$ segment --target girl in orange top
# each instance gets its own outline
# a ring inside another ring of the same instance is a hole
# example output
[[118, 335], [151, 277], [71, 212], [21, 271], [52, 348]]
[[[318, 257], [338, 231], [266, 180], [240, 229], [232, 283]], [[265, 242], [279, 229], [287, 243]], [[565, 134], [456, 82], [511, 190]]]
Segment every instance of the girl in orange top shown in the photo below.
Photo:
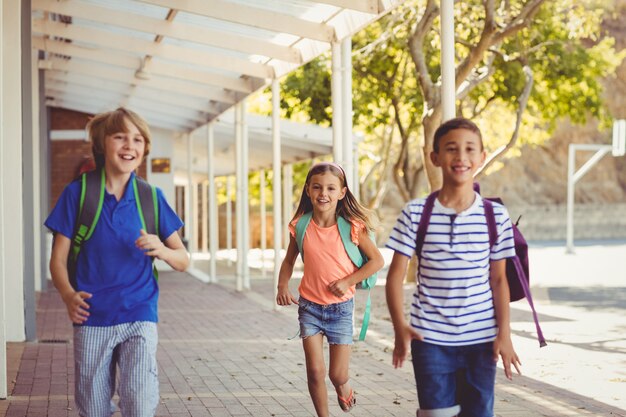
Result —
[[[356, 405], [354, 393], [348, 382], [353, 329], [353, 298], [356, 285], [383, 267], [383, 259], [378, 249], [367, 233], [372, 227], [368, 218], [366, 209], [359, 204], [347, 186], [344, 170], [336, 163], [320, 163], [313, 166], [308, 173], [298, 208], [289, 225], [291, 236], [287, 252], [280, 269], [278, 288], [277, 303], [284, 306], [297, 303], [301, 334], [306, 361], [308, 389], [318, 416], [323, 417], [329, 416], [323, 348], [323, 335], [327, 337], [329, 345], [329, 376], [337, 394], [339, 405], [343, 411], [348, 412]], [[295, 238], [295, 224], [302, 215], [312, 211], [312, 217], [303, 239], [304, 273], [299, 290], [301, 296], [297, 300], [291, 293], [288, 286], [299, 251]], [[342, 216], [352, 224], [351, 236], [353, 241], [369, 260], [359, 269], [351, 262], [342, 243], [337, 224], [337, 216]]]

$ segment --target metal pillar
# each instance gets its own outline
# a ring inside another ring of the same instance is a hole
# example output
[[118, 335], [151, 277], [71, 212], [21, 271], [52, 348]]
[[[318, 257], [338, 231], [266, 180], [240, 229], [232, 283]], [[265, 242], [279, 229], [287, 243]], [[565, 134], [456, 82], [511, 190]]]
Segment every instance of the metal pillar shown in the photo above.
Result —
[[332, 121], [333, 143], [333, 157], [335, 162], [342, 163], [344, 157], [343, 150], [343, 144], [341, 138], [342, 130], [341, 126], [342, 122], [342, 117], [341, 113], [342, 107], [341, 92], [342, 88], [341, 77], [341, 44], [334, 42], [331, 44], [332, 50], [331, 94], [332, 108]]
[[[575, 183], [579, 180], [605, 155], [613, 150], [613, 145], [589, 144], [570, 144], [568, 151], [568, 172], [567, 195], [567, 226], [566, 253], [574, 253], [574, 203]], [[593, 151], [597, 152], [576, 172], [575, 164], [576, 160], [575, 156], [577, 150]]]
[[214, 283], [218, 282], [216, 271], [216, 256], [219, 244], [218, 240], [219, 234], [218, 211], [216, 193], [215, 178], [213, 165], [214, 153], [214, 133], [213, 124], [207, 124], [207, 155], [208, 201], [208, 229], [210, 261], [209, 262], [209, 282]]
[[[0, 399], [6, 399], [8, 388], [7, 383], [6, 338], [6, 300], [5, 283], [7, 275], [5, 256], [5, 246], [6, 234], [4, 217], [4, 184], [6, 180], [5, 175], [0, 175]], [[0, 33], [0, 87], [4, 89], [5, 67], [5, 60], [4, 56], [5, 50], [5, 4], [8, 6], [11, 2], [0, 3]], [[6, 110], [6, 103], [4, 97], [4, 93], [0, 97], [0, 174], [4, 173], [5, 165], [3, 157], [6, 153], [4, 144], [7, 136], [4, 132], [4, 114]]]
[[272, 203], [273, 207], [273, 236], [274, 258], [274, 271], [273, 275], [274, 279], [274, 309], [279, 308], [276, 303], [277, 289], [281, 260], [281, 250], [282, 246], [281, 241], [282, 219], [281, 206], [281, 151], [280, 128], [280, 91], [278, 79], [273, 79], [271, 84], [272, 98], [272, 137], [273, 159], [272, 165], [273, 173], [273, 199]]
[[194, 212], [194, 198], [193, 171], [193, 158], [192, 154], [193, 142], [192, 134], [186, 134], [187, 150], [187, 191], [185, 195], [185, 228], [188, 245], [188, 250], [191, 255], [190, 262], [190, 268], [192, 268], [194, 263], [193, 260], [193, 254], [196, 249], [194, 231], [195, 227]]
[[454, 30], [454, 0], [441, 0], [441, 64], [442, 86], [441, 90], [443, 113], [442, 122], [454, 118], [456, 114], [455, 102], [456, 96], [454, 48], [455, 37]]
[[260, 203], [260, 240], [261, 262], [261, 270], [263, 277], [266, 273], [265, 262], [265, 257], [267, 233], [266, 210], [266, 201], [265, 197], [266, 185], [265, 170], [261, 170], [259, 173], [259, 181]]
[[347, 37], [341, 41], [341, 47], [342, 77], [341, 75], [342, 91], [341, 103], [342, 109], [341, 113], [342, 119], [342, 151], [343, 159], [342, 166], [347, 177], [346, 181], [350, 190], [353, 190], [357, 182], [353, 174], [353, 167], [355, 163], [353, 148], [353, 132], [352, 115], [353, 111], [352, 82], [352, 42], [350, 37]]
[[244, 289], [250, 289], [250, 271], [248, 262], [248, 258], [250, 247], [250, 231], [249, 220], [250, 216], [249, 203], [249, 141], [247, 121], [247, 111], [246, 100], [240, 102], [241, 121], [242, 165], [242, 224], [242, 244], [243, 254], [242, 263], [243, 285]]
[[235, 119], [236, 171], [236, 212], [235, 217], [237, 257], [236, 258], [236, 291], [243, 291], [243, 265], [242, 260], [244, 256], [243, 238], [242, 234], [243, 228], [243, 202], [246, 197], [242, 194], [243, 185], [242, 159], [243, 159], [241, 119], [242, 115], [242, 108], [240, 104], [235, 104]]
[[228, 176], [225, 178], [226, 182], [226, 221], [226, 247], [228, 251], [229, 255], [227, 258], [227, 262], [228, 266], [232, 266], [232, 262], [230, 254], [233, 248], [232, 235], [233, 230], [232, 229], [232, 176]]
[[201, 203], [201, 212], [200, 214], [202, 221], [198, 223], [203, 225], [202, 231], [198, 226], [198, 232], [201, 237], [201, 243], [199, 251], [204, 253], [208, 252], [208, 239], [209, 241], [208, 232], [209, 234], [208, 227], [208, 182], [201, 181], [202, 186], [199, 194], [199, 198]]
[[[284, 177], [283, 186], [283, 201], [285, 217], [286, 221], [290, 220], [293, 214], [293, 168], [292, 164], [286, 164], [283, 168]], [[285, 226], [283, 233], [283, 243], [285, 250], [288, 246], [290, 237], [288, 228]]]

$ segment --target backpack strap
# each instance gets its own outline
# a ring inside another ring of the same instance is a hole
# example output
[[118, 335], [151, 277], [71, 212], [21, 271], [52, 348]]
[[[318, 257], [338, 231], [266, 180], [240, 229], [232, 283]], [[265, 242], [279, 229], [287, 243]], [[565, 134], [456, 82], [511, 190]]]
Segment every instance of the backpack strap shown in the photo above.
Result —
[[306, 230], [312, 218], [312, 212], [309, 212], [302, 215], [296, 224], [296, 235], [295, 237], [298, 249], [301, 255], [302, 261], [304, 261], [303, 246], [303, 241]]
[[354, 264], [359, 268], [364, 264], [365, 260], [357, 245], [353, 242], [351, 238], [352, 224], [341, 216], [338, 216], [337, 221], [340, 236], [343, 243], [345, 249], [349, 257]]
[[483, 199], [484, 209], [488, 231], [490, 247], [490, 250], [497, 242], [497, 235], [498, 237], [497, 231], [495, 215], [492, 202], [484, 197]]
[[142, 226], [147, 233], [152, 234], [159, 235], [159, 225], [158, 221], [159, 217], [158, 208], [158, 201], [156, 192], [156, 188], [151, 185], [141, 178], [134, 176], [132, 184], [136, 202], [142, 225]]
[[[142, 225], [142, 228], [149, 234], [154, 234], [160, 237], [159, 230], [159, 223], [158, 200], [156, 191], [156, 187], [151, 186], [150, 184], [141, 178], [135, 175], [132, 182], [133, 190], [138, 211]], [[154, 262], [154, 257], [152, 257], [153, 269], [154, 276], [157, 281], [159, 276], [158, 271]]]
[[529, 285], [526, 279], [524, 279], [525, 275], [520, 259], [516, 256], [511, 259], [516, 271], [524, 293], [526, 299], [531, 309], [532, 314], [536, 329], [537, 333], [537, 337], [539, 342], [540, 347], [548, 346], [546, 341], [539, 323], [538, 315], [536, 311], [530, 290]]
[[438, 195], [438, 190], [429, 195], [426, 199], [419, 222], [418, 227], [416, 234], [416, 245], [415, 252], [419, 260], [421, 257], [421, 253], [425, 239], [432, 212], [434, 205], [435, 200]]
[[[507, 259], [514, 266], [518, 280], [523, 290], [526, 299], [530, 307], [537, 333], [538, 340], [541, 347], [548, 346], [539, 323], [538, 316], [534, 304], [528, 282], [520, 260], [518, 256]], [[497, 242], [497, 234], [496, 221], [492, 202], [484, 197], [483, 199], [484, 207], [489, 236], [490, 248], [494, 246]], [[507, 279], [511, 278], [507, 274]]]
[[[357, 245], [353, 243], [351, 237], [352, 223], [340, 216], [337, 219], [338, 229], [345, 249], [352, 262], [360, 269], [366, 261], [363, 255], [360, 251]], [[361, 328], [359, 335], [359, 341], [364, 341], [369, 325], [371, 313], [371, 288], [368, 286], [368, 293], [363, 316]]]
[[78, 213], [71, 242], [71, 246], [67, 264], [70, 283], [73, 288], [77, 288], [76, 281], [76, 266], [78, 257], [83, 243], [91, 237], [100, 216], [104, 199], [105, 189], [105, 178], [104, 169], [83, 173], [80, 177], [81, 189]]

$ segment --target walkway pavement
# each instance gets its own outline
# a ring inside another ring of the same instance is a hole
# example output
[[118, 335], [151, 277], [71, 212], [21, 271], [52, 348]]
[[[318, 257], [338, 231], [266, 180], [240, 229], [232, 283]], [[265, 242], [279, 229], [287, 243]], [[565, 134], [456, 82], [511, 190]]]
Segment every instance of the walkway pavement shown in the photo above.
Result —
[[[162, 397], [157, 416], [313, 416], [314, 412], [307, 390], [301, 342], [289, 339], [297, 332], [296, 308], [284, 308], [274, 312], [272, 300], [273, 283], [259, 274], [252, 276], [252, 291], [235, 292], [232, 268], [220, 261], [220, 283], [208, 285], [186, 274], [170, 272], [161, 273], [159, 368]], [[568, 259], [560, 248], [535, 248], [530, 256], [534, 263], [546, 264], [545, 269], [532, 272], [538, 277], [534, 286], [548, 347], [539, 350], [524, 302], [512, 303], [514, 342], [522, 358], [524, 375], [507, 382], [499, 370], [496, 388], [496, 413], [498, 417], [561, 416], [626, 416], [626, 288], [622, 272], [617, 279], [606, 276], [571, 276], [571, 286], [563, 287], [558, 267], [554, 276], [545, 271], [560, 263], [576, 266], [577, 262], [609, 262], [605, 274], [618, 274], [603, 253], [620, 254], [615, 260], [624, 260], [626, 245], [582, 248]], [[10, 343], [8, 347], [10, 398], [0, 402], [0, 413], [10, 417], [77, 416], [73, 402], [73, 369], [71, 331], [63, 305], [55, 291], [51, 290], [39, 295], [37, 317], [39, 342], [33, 343]], [[374, 316], [366, 342], [356, 344], [351, 365], [351, 376], [359, 401], [352, 415], [386, 417], [414, 415], [417, 404], [411, 366], [395, 371], [390, 364], [391, 329], [384, 301], [384, 292], [381, 286], [374, 291]], [[345, 415], [331, 402], [331, 416]], [[358, 318], [364, 297], [358, 297]], [[200, 260], [195, 266], [203, 270], [206, 266]], [[598, 287], [600, 279], [612, 286]], [[412, 290], [408, 285], [405, 292], [408, 300]], [[298, 280], [291, 280], [295, 289]]]

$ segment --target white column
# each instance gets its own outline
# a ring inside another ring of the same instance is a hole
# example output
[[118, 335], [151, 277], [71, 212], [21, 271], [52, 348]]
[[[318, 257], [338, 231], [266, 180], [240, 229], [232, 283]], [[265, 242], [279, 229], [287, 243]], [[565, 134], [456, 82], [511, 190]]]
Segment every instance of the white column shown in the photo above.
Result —
[[[292, 218], [293, 214], [293, 201], [292, 203], [293, 195], [293, 168], [292, 164], [286, 164], [283, 168], [283, 175], [284, 179], [283, 184], [283, 203], [286, 222]], [[284, 248], [287, 249], [289, 242], [289, 231], [287, 227], [285, 227], [283, 233], [284, 234], [283, 239]]]
[[250, 247], [250, 230], [249, 219], [250, 215], [249, 204], [249, 147], [247, 119], [247, 110], [246, 101], [242, 100], [240, 104], [241, 108], [242, 161], [242, 246], [243, 252], [242, 263], [243, 285], [244, 289], [250, 289], [250, 271], [248, 262], [248, 258]]
[[574, 211], [575, 184], [574, 180], [575, 166], [575, 147], [571, 143], [568, 148], [568, 159], [567, 182], [567, 216], [566, 239], [566, 253], [574, 254], [574, 241], [573, 237], [574, 233], [573, 217]]
[[266, 240], [267, 236], [266, 207], [266, 198], [265, 200], [266, 185], [265, 170], [261, 170], [259, 173], [259, 182], [260, 204], [260, 240], [261, 262], [261, 270], [263, 277], [266, 273], [265, 262]]
[[[4, 94], [0, 94], [0, 199], [0, 399], [6, 399], [8, 389], [7, 385], [6, 336], [6, 311], [5, 307], [6, 303], [5, 288], [6, 273], [5, 268], [5, 235], [4, 206], [5, 202], [4, 195], [4, 165], [3, 156], [5, 153], [4, 114], [7, 105], [4, 99]], [[4, 88], [4, 76], [5, 70], [4, 65], [5, 61], [4, 56], [5, 51], [4, 44], [5, 37], [3, 28], [5, 27], [4, 14], [4, 6], [10, 2], [0, 3], [0, 88]]]
[[441, 95], [442, 93], [443, 121], [454, 118], [456, 114], [455, 103], [456, 92], [455, 79], [454, 41], [454, 0], [441, 0], [441, 64], [442, 84]]
[[215, 178], [213, 165], [214, 153], [214, 131], [213, 124], [207, 124], [207, 156], [208, 166], [207, 170], [208, 186], [208, 226], [209, 248], [210, 255], [209, 272], [210, 282], [214, 283], [218, 282], [216, 270], [216, 258], [218, 247], [219, 230], [218, 213], [215, 182]]
[[276, 301], [279, 272], [282, 260], [281, 255], [281, 231], [283, 227], [282, 223], [281, 202], [281, 151], [280, 128], [280, 91], [278, 79], [273, 79], [271, 84], [272, 96], [272, 135], [273, 161], [272, 165], [273, 171], [273, 236], [274, 258], [274, 309], [278, 308]]
[[226, 248], [228, 251], [227, 265], [231, 266], [232, 264], [230, 253], [233, 248], [232, 237], [232, 176], [226, 176], [226, 197], [227, 195], [226, 204]]
[[[24, 244], [23, 231], [22, 184], [22, 138], [21, 53], [21, 2], [17, 0], [6, 0], [0, 3], [0, 88], [2, 92], [0, 99], [0, 239], [0, 398], [7, 398], [6, 363], [6, 341], [25, 341], [23, 264], [23, 248]], [[13, 198], [3, 198], [10, 195]]]
[[353, 172], [355, 162], [353, 148], [353, 126], [352, 121], [353, 105], [352, 82], [352, 42], [351, 37], [346, 37], [341, 43], [341, 47], [342, 75], [341, 79], [342, 87], [342, 94], [341, 101], [342, 109], [341, 113], [342, 119], [342, 148], [343, 160], [342, 165], [347, 176], [346, 180], [350, 190], [354, 190], [355, 179]]
[[333, 145], [333, 157], [335, 162], [342, 163], [344, 157], [343, 152], [343, 146], [341, 138], [342, 130], [342, 117], [341, 112], [342, 108], [341, 95], [342, 86], [341, 79], [341, 44], [335, 42], [332, 43], [331, 90], [331, 94]]
[[235, 112], [235, 144], [236, 150], [235, 154], [236, 160], [236, 211], [235, 218], [237, 255], [236, 260], [236, 291], [243, 291], [243, 265], [242, 261], [244, 254], [244, 249], [242, 233], [243, 229], [243, 202], [245, 197], [242, 193], [243, 187], [243, 180], [242, 159], [243, 159], [241, 119], [242, 115], [242, 107], [237, 103], [234, 108]]
[[[188, 249], [191, 255], [196, 251], [194, 231], [196, 227], [196, 222], [194, 217], [195, 209], [194, 204], [195, 196], [193, 180], [193, 158], [192, 150], [193, 140], [191, 134], [186, 134], [187, 148], [187, 191], [185, 194], [185, 226], [186, 236], [188, 243]], [[191, 258], [190, 267], [193, 267], [193, 255]]]
[[203, 229], [199, 231], [201, 238], [201, 244], [200, 251], [204, 253], [208, 252], [208, 239], [209, 241], [208, 232], [208, 185], [209, 181], [203, 182], [199, 196], [201, 203], [201, 214]]
[[[576, 183], [597, 163], [607, 154], [613, 150], [612, 145], [592, 144], [569, 144], [568, 151], [568, 173], [567, 196], [567, 208], [566, 253], [574, 254], [574, 204], [575, 200], [574, 196]], [[596, 151], [594, 155], [581, 166], [579, 170], [576, 170], [576, 150], [587, 151]]]
[[41, 153], [40, 144], [40, 127], [39, 123], [40, 117], [40, 102], [39, 69], [37, 64], [39, 51], [33, 49], [31, 62], [33, 63], [31, 68], [32, 90], [32, 130], [34, 139], [32, 142], [33, 147], [32, 151], [33, 169], [32, 178], [34, 179], [33, 184], [33, 215], [32, 224], [36, 226], [34, 235], [33, 256], [32, 261], [35, 267], [33, 276], [34, 282], [34, 289], [37, 293], [42, 290], [42, 273], [41, 264], [46, 261], [41, 252], [42, 242], [47, 233], [40, 228], [41, 216], [41, 205], [36, 203], [40, 201], [42, 185], [40, 180], [41, 176], [41, 166], [39, 162]]
[[353, 178], [353, 182], [352, 186], [351, 191], [356, 200], [360, 202], [361, 201], [360, 196], [360, 191], [359, 168], [359, 151], [358, 147], [353, 144], [353, 159], [354, 163], [352, 172]]

